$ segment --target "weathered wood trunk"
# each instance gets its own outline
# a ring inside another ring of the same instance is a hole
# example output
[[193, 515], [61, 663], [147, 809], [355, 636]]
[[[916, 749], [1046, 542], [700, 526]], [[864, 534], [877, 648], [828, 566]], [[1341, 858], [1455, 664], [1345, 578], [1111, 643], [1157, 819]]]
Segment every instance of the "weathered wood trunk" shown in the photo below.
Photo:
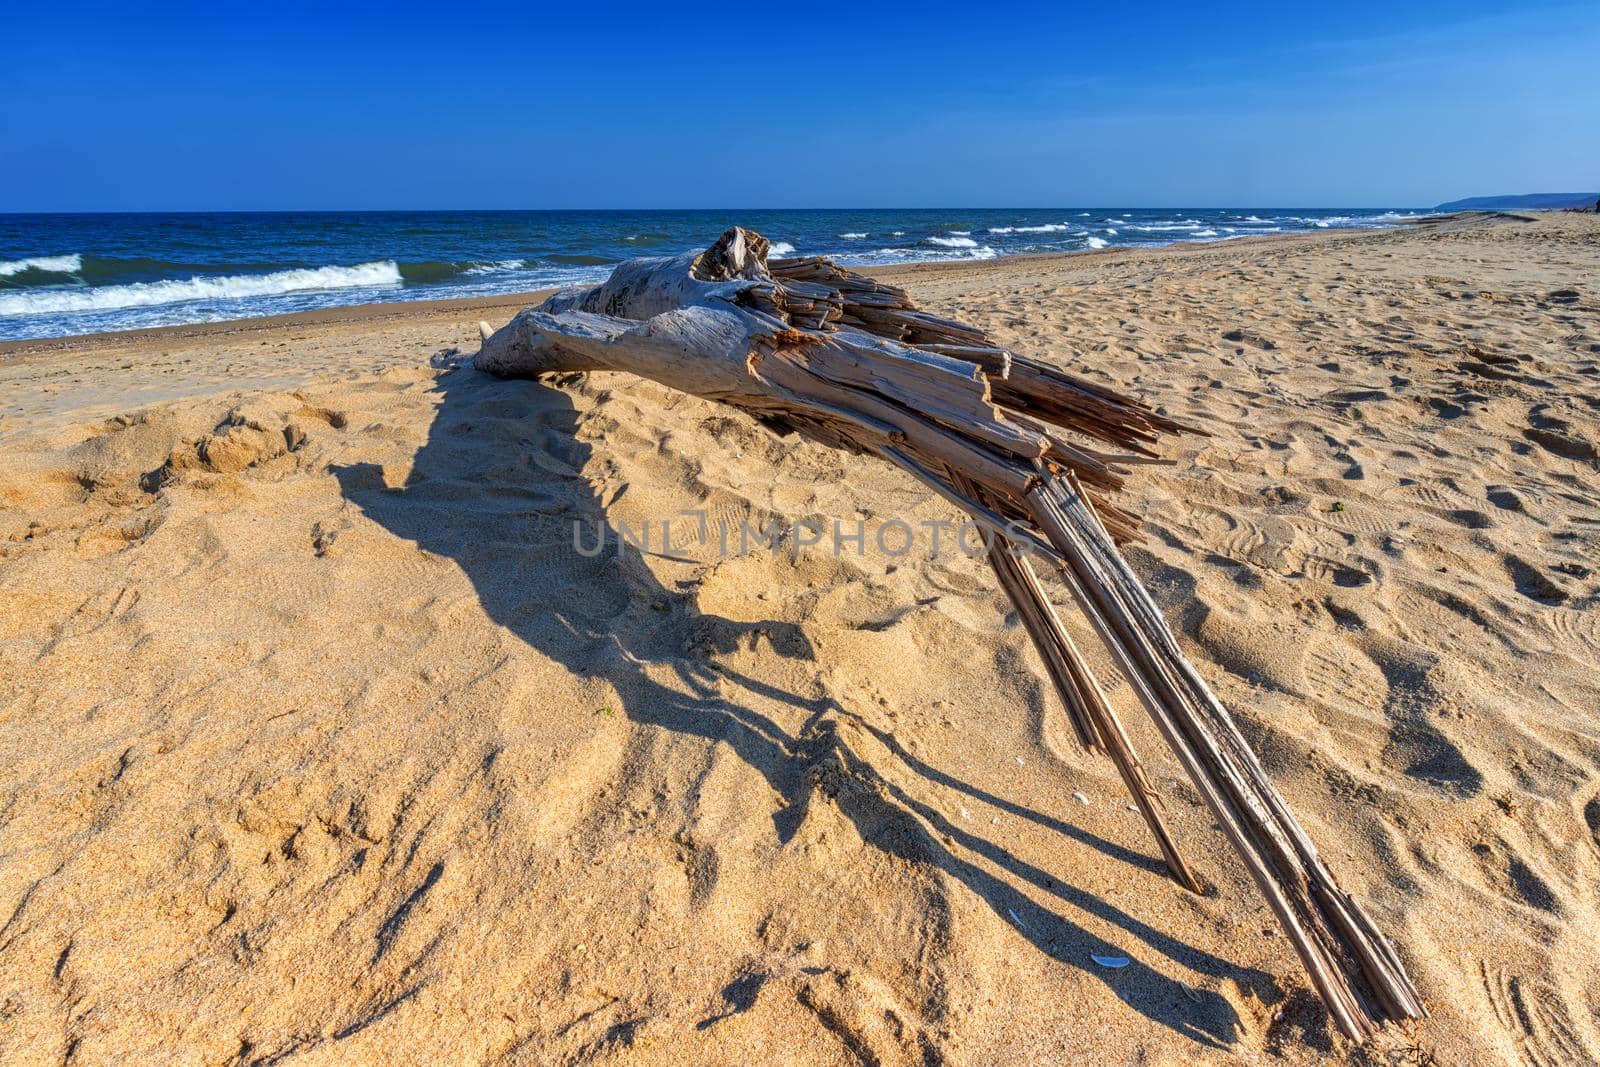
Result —
[[485, 338], [475, 366], [504, 377], [591, 370], [625, 371], [746, 410], [772, 428], [892, 462], [967, 512], [993, 534], [995, 573], [1038, 648], [1083, 746], [1111, 756], [1178, 883], [1199, 892], [1203, 883], [1179, 852], [1165, 821], [1162, 805], [1122, 726], [1045, 594], [1027, 554], [1053, 566], [1194, 782], [1282, 925], [1340, 1030], [1359, 1041], [1388, 1021], [1424, 1017], [1427, 1012], [1393, 948], [1331, 875], [1227, 712], [1183, 653], [1171, 629], [1116, 547], [1137, 537], [1137, 521], [1111, 502], [1131, 463], [1148, 462], [1162, 433], [1196, 432], [1132, 400], [1051, 366], [995, 346], [979, 329], [917, 310], [904, 292], [815, 258], [768, 261], [765, 238], [734, 228], [703, 253], [623, 263], [598, 287], [562, 291]]

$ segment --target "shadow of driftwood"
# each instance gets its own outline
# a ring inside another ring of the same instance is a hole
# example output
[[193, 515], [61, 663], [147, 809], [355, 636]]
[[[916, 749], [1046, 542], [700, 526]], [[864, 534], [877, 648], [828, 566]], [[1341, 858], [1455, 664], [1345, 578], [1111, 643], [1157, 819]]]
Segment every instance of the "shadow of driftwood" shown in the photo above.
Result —
[[[1025, 895], [1009, 881], [956, 853], [955, 846], [1084, 913], [1096, 916], [1193, 970], [1270, 992], [1273, 980], [1173, 939], [1105, 901], [1062, 883], [906, 793], [850, 748], [834, 728], [850, 713], [828, 698], [807, 698], [707, 661], [703, 650], [726, 650], [758, 629], [782, 654], [810, 658], [811, 647], [800, 627], [776, 622], [744, 623], [699, 613], [692, 593], [664, 588], [635, 551], [586, 557], [573, 548], [573, 521], [581, 521], [588, 543], [598, 528], [607, 528], [607, 546], [616, 545], [601, 504], [580, 472], [590, 449], [574, 435], [578, 419], [570, 398], [559, 389], [533, 381], [494, 381], [463, 367], [441, 375], [436, 417], [403, 487], [388, 488], [378, 468], [364, 464], [335, 468], [345, 496], [376, 522], [427, 551], [456, 560], [472, 582], [485, 612], [525, 642], [580, 674], [605, 676], [633, 722], [727, 744], [789, 803], [774, 819], [780, 840], [789, 840], [820, 796], [837, 805], [872, 847], [942, 870], [977, 894], [1037, 949], [1104, 979], [1125, 1002], [1149, 1018], [1211, 1047], [1223, 1047], [1237, 1037], [1238, 1018], [1226, 998], [1181, 986], [1138, 961], [1114, 973], [1091, 962], [1092, 955], [1119, 956], [1124, 951]], [[1051, 828], [1117, 860], [1155, 870], [1149, 858], [969, 785], [910, 755], [889, 735], [872, 731], [906, 767], [941, 788], [960, 792]], [[804, 710], [804, 725], [790, 734], [755, 709], [756, 698]], [[831, 790], [829, 766], [872, 788]], [[679, 684], [661, 684], [642, 668], [647, 664]]]

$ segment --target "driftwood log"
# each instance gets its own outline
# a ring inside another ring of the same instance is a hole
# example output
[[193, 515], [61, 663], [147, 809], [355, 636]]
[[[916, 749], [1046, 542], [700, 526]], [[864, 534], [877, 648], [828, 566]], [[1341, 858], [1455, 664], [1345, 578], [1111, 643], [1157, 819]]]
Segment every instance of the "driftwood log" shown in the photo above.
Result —
[[1151, 461], [1161, 433], [1197, 432], [1132, 399], [991, 342], [980, 329], [918, 310], [903, 291], [815, 258], [768, 259], [768, 241], [736, 227], [702, 253], [625, 262], [597, 287], [561, 291], [484, 338], [474, 366], [502, 377], [593, 370], [625, 371], [744, 410], [770, 427], [893, 463], [968, 513], [994, 536], [989, 561], [1039, 651], [1082, 745], [1113, 759], [1177, 883], [1199, 893], [1205, 886], [1177, 848], [1164, 817], [1162, 803], [1113, 710], [1045, 594], [1032, 559], [1052, 565], [1185, 768], [1280, 922], [1340, 1031], [1359, 1042], [1390, 1021], [1424, 1017], [1427, 1011], [1390, 942], [1337, 882], [1273, 785], [1228, 712], [1184, 654], [1157, 606], [1117, 549], [1137, 536], [1137, 520], [1112, 501], [1131, 464]]

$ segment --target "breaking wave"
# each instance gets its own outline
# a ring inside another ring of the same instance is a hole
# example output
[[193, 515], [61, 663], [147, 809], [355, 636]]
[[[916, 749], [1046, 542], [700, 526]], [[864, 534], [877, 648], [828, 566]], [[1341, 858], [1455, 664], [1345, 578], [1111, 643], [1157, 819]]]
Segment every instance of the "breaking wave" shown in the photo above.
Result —
[[488, 274], [519, 270], [525, 267], [527, 261], [520, 259], [507, 260], [474, 264], [466, 268], [464, 274]]
[[1108, 243], [1105, 239], [1093, 236], [1086, 236], [1086, 243], [1087, 247], [1093, 249], [1106, 248]]
[[[503, 274], [524, 269], [527, 265], [524, 259], [509, 259], [497, 261], [436, 261], [402, 262], [396, 264], [401, 281], [407, 284], [433, 284], [447, 281], [458, 276], [475, 276]], [[325, 270], [342, 268], [320, 268]]]
[[848, 240], [858, 240], [867, 238], [871, 234], [864, 232], [846, 232], [838, 235], [841, 239]]
[[61, 255], [28, 258], [11, 261], [0, 261], [0, 277], [8, 277], [32, 271], [61, 274], [76, 274], [82, 270], [82, 258], [80, 254]]
[[1066, 224], [1045, 224], [1036, 226], [1016, 226], [994, 227], [989, 228], [988, 232], [992, 234], [1035, 233], [1061, 232], [1072, 228]]
[[346, 267], [335, 266], [280, 271], [266, 274], [192, 278], [87, 288], [42, 290], [0, 293], [0, 316], [76, 312], [161, 305], [201, 300], [234, 299], [306, 291], [401, 285], [403, 278], [395, 261], [381, 261]]
[[796, 250], [794, 245], [790, 243], [781, 241], [771, 242], [768, 254], [768, 258], [780, 258], [793, 255]]
[[969, 237], [930, 237], [926, 239], [927, 243], [949, 248], [970, 248], [975, 249], [979, 246], [976, 241]]

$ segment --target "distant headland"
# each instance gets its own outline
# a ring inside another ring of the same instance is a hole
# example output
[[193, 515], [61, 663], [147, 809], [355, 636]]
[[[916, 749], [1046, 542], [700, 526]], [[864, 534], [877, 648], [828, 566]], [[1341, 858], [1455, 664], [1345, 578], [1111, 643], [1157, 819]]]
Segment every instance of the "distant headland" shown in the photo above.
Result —
[[1560, 210], [1576, 208], [1593, 208], [1600, 199], [1600, 192], [1582, 193], [1546, 193], [1511, 195], [1498, 195], [1466, 198], [1437, 205], [1435, 211], [1549, 210]]

